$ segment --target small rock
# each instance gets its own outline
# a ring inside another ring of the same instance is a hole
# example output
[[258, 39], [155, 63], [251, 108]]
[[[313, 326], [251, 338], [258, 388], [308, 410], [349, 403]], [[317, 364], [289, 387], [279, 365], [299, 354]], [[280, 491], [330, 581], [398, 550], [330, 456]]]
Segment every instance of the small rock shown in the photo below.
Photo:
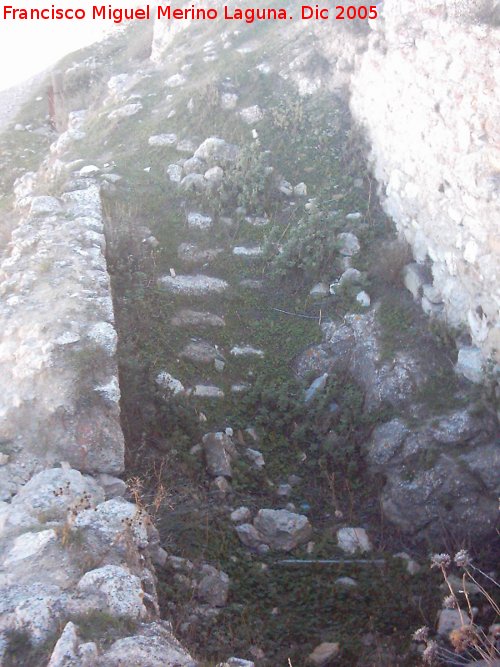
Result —
[[324, 374], [314, 380], [306, 391], [305, 394], [305, 403], [309, 403], [314, 397], [317, 393], [323, 391], [325, 388], [329, 377], [328, 373], [324, 373]]
[[156, 384], [160, 387], [167, 390], [171, 391], [174, 395], [184, 393], [185, 389], [183, 384], [179, 380], [175, 378], [169, 373], [165, 371], [161, 371], [157, 376], [155, 380]]
[[245, 451], [246, 456], [256, 468], [263, 468], [265, 465], [264, 457], [260, 451], [248, 447]]
[[357, 582], [354, 579], [350, 577], [344, 576], [346, 577], [340, 577], [335, 580], [336, 585], [343, 586], [349, 588], [353, 588], [358, 586]]
[[215, 358], [214, 361], [214, 367], [217, 372], [223, 372], [225, 367], [225, 363], [222, 359], [218, 358]]
[[158, 283], [164, 288], [173, 293], [182, 294], [188, 294], [194, 296], [201, 296], [210, 293], [222, 293], [227, 289], [228, 283], [221, 279], [198, 274], [199, 275], [178, 275], [174, 277], [170, 276], [164, 276], [158, 279]]
[[338, 545], [345, 553], [354, 554], [358, 552], [368, 552], [373, 549], [365, 529], [361, 528], [348, 527], [337, 530], [337, 537]]
[[471, 620], [467, 613], [463, 610], [445, 608], [441, 610], [439, 614], [437, 632], [441, 637], [448, 637], [452, 631], [460, 628], [464, 625], [470, 624]]
[[204, 434], [202, 442], [205, 455], [208, 473], [213, 477], [217, 477], [221, 476], [231, 478], [232, 476], [231, 461], [235, 456], [236, 452], [233, 444], [230, 438], [222, 432]]
[[283, 483], [284, 484], [279, 484], [276, 493], [279, 497], [283, 497], [286, 498], [290, 496], [293, 490], [291, 485]]
[[239, 148], [217, 137], [209, 137], [198, 147], [194, 153], [194, 157], [210, 163], [220, 163], [231, 162], [237, 159], [239, 152]]
[[[362, 218], [362, 214], [359, 212], [353, 212], [346, 215], [346, 220], [358, 220]], [[357, 187], [361, 187], [362, 186], [362, 182], [361, 180], [361, 185]]]
[[231, 485], [227, 478], [220, 476], [211, 481], [211, 490], [217, 492], [223, 496], [230, 494], [232, 490]]
[[473, 346], [465, 346], [460, 348], [459, 349], [457, 362], [455, 366], [455, 371], [474, 383], [481, 383], [484, 377], [484, 361], [480, 350]]
[[199, 398], [224, 398], [224, 392], [218, 387], [211, 385], [207, 385], [199, 384], [194, 387], [192, 395]]
[[251, 356], [264, 357], [264, 351], [261, 350], [248, 345], [242, 346], [235, 346], [230, 350], [230, 354], [235, 357], [246, 356]]
[[199, 599], [213, 607], [221, 607], [226, 606], [229, 592], [229, 576], [224, 572], [209, 565], [202, 566], [202, 578], [198, 586], [197, 595]]
[[313, 286], [313, 288], [309, 291], [310, 296], [317, 297], [323, 297], [328, 295], [329, 293], [329, 287], [327, 284], [320, 282]]
[[291, 196], [293, 193], [293, 187], [289, 182], [284, 179], [282, 179], [278, 186], [278, 190], [283, 194], [286, 196]]
[[6, 465], [8, 463], [10, 458], [8, 454], [0, 452], [0, 466]]
[[100, 168], [98, 166], [94, 165], [87, 165], [83, 167], [79, 170], [80, 177], [81, 176], [90, 176], [95, 175], [100, 172]]
[[241, 658], [231, 657], [226, 662], [217, 664], [217, 667], [255, 667], [255, 663], [251, 661], [242, 659]]
[[338, 282], [339, 286], [342, 286], [349, 283], [359, 283], [362, 278], [362, 273], [358, 270], [354, 268], [347, 268], [343, 273], [340, 278]]
[[345, 232], [338, 234], [337, 239], [339, 254], [347, 256], [352, 256], [360, 252], [360, 245], [357, 236], [349, 232]]
[[185, 358], [195, 363], [211, 363], [219, 358], [220, 354], [214, 345], [208, 342], [199, 340], [201, 341], [195, 341], [187, 344], [180, 353], [180, 358]]
[[315, 648], [313, 652], [308, 657], [308, 663], [317, 667], [324, 667], [331, 660], [339, 655], [340, 651], [340, 647], [338, 643], [324, 642]]
[[248, 390], [250, 387], [250, 385], [246, 383], [236, 383], [231, 385], [231, 392], [236, 393], [241, 393]]
[[301, 182], [294, 186], [293, 191], [295, 196], [298, 196], [303, 197], [307, 196], [307, 187], [305, 183]]
[[297, 514], [284, 510], [260, 509], [254, 521], [254, 526], [261, 537], [261, 541], [268, 545], [270, 548], [283, 551], [290, 551], [299, 545], [308, 541], [312, 533], [312, 528], [306, 516]]
[[203, 175], [199, 173], [190, 173], [181, 180], [180, 185], [181, 189], [187, 192], [191, 191], [204, 193], [209, 185], [208, 184]]
[[235, 523], [245, 522], [250, 520], [251, 516], [251, 512], [249, 508], [242, 506], [231, 512], [230, 516], [231, 520]]
[[209, 216], [196, 212], [190, 212], [187, 217], [188, 227], [192, 229], [199, 229], [203, 230], [211, 227], [213, 223], [213, 219]]
[[236, 530], [238, 537], [243, 544], [247, 547], [251, 549], [256, 549], [263, 543], [260, 535], [256, 529], [253, 525], [248, 523], [237, 525]]
[[156, 249], [160, 244], [157, 238], [152, 235], [142, 240], [144, 241], [142, 241], [143, 244], [148, 246], [153, 249]]
[[177, 164], [170, 164], [167, 168], [167, 174], [169, 177], [170, 181], [176, 183], [180, 183], [182, 179], [182, 167]]
[[370, 296], [364, 291], [360, 291], [356, 296], [356, 301], [361, 305], [364, 307], [369, 307], [371, 303], [371, 301]]
[[235, 256], [256, 257], [260, 256], [264, 253], [261, 246], [246, 247], [244, 246], [235, 246], [232, 251]]

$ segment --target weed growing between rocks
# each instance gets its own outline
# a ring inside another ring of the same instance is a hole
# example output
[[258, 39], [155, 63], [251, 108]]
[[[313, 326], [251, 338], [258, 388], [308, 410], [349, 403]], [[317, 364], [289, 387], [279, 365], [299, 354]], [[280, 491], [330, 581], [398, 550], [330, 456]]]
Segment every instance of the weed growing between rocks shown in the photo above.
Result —
[[476, 664], [493, 665], [500, 659], [500, 597], [499, 592], [500, 586], [494, 578], [474, 565], [473, 560], [467, 550], [461, 550], [454, 555], [453, 563], [460, 572], [460, 578], [451, 573], [452, 559], [447, 553], [434, 554], [431, 559], [431, 567], [440, 571], [445, 584], [441, 587], [446, 593], [439, 616], [437, 634], [432, 633], [426, 625], [415, 631], [412, 639], [421, 646], [423, 663], [432, 665], [461, 664], [472, 665]]

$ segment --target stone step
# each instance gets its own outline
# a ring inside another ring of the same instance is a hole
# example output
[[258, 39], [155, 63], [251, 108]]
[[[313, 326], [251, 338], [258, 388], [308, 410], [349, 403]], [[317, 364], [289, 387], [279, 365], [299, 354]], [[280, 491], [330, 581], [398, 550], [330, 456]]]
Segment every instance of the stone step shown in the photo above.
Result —
[[187, 309], [183, 309], [178, 311], [171, 320], [171, 325], [178, 327], [191, 326], [214, 327], [218, 327], [220, 328], [225, 326], [225, 322], [224, 317], [204, 311], [199, 311]]
[[197, 384], [194, 388], [191, 395], [196, 398], [224, 398], [225, 394], [220, 388], [214, 385], [201, 384]]
[[179, 275], [175, 276], [167, 275], [158, 279], [159, 286], [172, 293], [177, 294], [193, 296], [202, 296], [211, 293], [224, 293], [230, 285], [224, 280], [201, 274], [194, 275]]
[[187, 215], [187, 224], [190, 229], [203, 230], [209, 229], [212, 225], [213, 221], [212, 217], [203, 214], [199, 212], [189, 212]]
[[263, 250], [261, 246], [246, 247], [244, 246], [235, 246], [232, 250], [233, 255], [242, 257], [246, 257], [250, 258], [259, 257], [263, 255]]
[[205, 249], [195, 244], [189, 243], [181, 243], [178, 248], [177, 254], [179, 259], [184, 263], [189, 265], [196, 264], [209, 263], [216, 259], [218, 255], [224, 252], [224, 248], [211, 248]]
[[249, 345], [243, 345], [241, 346], [234, 346], [230, 351], [231, 356], [240, 357], [254, 356], [262, 358], [266, 355], [263, 350], [255, 348]]
[[196, 363], [203, 363], [207, 364], [213, 362], [217, 359], [223, 360], [223, 356], [214, 344], [200, 340], [198, 341], [193, 341], [187, 344], [180, 353], [180, 357]]

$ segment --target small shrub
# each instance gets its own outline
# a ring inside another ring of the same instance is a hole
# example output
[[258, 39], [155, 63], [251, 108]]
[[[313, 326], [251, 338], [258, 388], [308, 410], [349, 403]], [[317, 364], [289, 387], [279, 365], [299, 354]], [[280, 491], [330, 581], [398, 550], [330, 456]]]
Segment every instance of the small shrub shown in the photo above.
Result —
[[270, 175], [265, 154], [261, 151], [259, 142], [255, 141], [242, 148], [238, 158], [232, 166], [226, 170], [224, 179], [219, 190], [219, 196], [223, 207], [233, 208], [237, 206], [243, 207], [247, 212], [257, 215], [265, 214], [270, 198], [271, 186]]
[[302, 218], [297, 222], [292, 224], [284, 239], [284, 231], [277, 226], [270, 234], [266, 244], [267, 255], [270, 260], [270, 268], [273, 276], [279, 278], [287, 277], [292, 274], [304, 281], [322, 278], [329, 281], [336, 272], [335, 261], [338, 257], [338, 247], [335, 238], [335, 221], [332, 215], [317, 211]]

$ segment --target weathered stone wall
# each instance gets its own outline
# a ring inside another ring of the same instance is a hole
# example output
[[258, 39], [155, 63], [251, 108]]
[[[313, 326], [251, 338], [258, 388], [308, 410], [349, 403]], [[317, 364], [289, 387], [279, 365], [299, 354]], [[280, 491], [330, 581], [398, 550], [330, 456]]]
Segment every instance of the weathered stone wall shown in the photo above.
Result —
[[124, 470], [124, 444], [119, 418], [119, 397], [113, 305], [106, 264], [100, 192], [99, 169], [82, 161], [65, 163], [65, 152], [74, 142], [85, 137], [83, 112], [70, 115], [69, 128], [51, 148], [51, 154], [38, 174], [28, 172], [14, 184], [19, 220], [0, 270], [0, 594], [0, 664], [47, 664], [51, 667], [93, 667], [194, 665], [192, 658], [174, 638], [170, 624], [160, 620], [153, 563], [167, 556], [159, 547], [158, 534], [146, 512], [139, 506], [124, 499], [126, 484], [116, 476]]
[[63, 460], [82, 471], [119, 474], [123, 469], [123, 437], [119, 421], [119, 391], [115, 356], [116, 336], [109, 278], [106, 268], [104, 236], [99, 187], [92, 178], [71, 178], [71, 172], [58, 163], [62, 178], [69, 178], [61, 196], [35, 195], [36, 175], [28, 173], [15, 184], [19, 220], [0, 270], [0, 291], [2, 298], [0, 309], [0, 438], [9, 461], [0, 468], [1, 499], [6, 500], [30, 474]]
[[[365, 129], [371, 148], [370, 158], [384, 207], [395, 222], [399, 232], [410, 242], [417, 263], [430, 267], [429, 279], [416, 266], [407, 279], [427, 313], [443, 315], [451, 325], [463, 325], [470, 333], [473, 347], [461, 353], [463, 366], [477, 364], [479, 356], [473, 349], [481, 350], [483, 360], [493, 354], [500, 360], [500, 207], [499, 200], [500, 170], [500, 69], [499, 30], [480, 21], [486, 9], [484, 3], [432, 2], [409, 3], [402, 0], [385, 0], [380, 21], [373, 22], [367, 50], [358, 59], [351, 83], [351, 105], [354, 116]], [[417, 273], [423, 276], [414, 285]]]

